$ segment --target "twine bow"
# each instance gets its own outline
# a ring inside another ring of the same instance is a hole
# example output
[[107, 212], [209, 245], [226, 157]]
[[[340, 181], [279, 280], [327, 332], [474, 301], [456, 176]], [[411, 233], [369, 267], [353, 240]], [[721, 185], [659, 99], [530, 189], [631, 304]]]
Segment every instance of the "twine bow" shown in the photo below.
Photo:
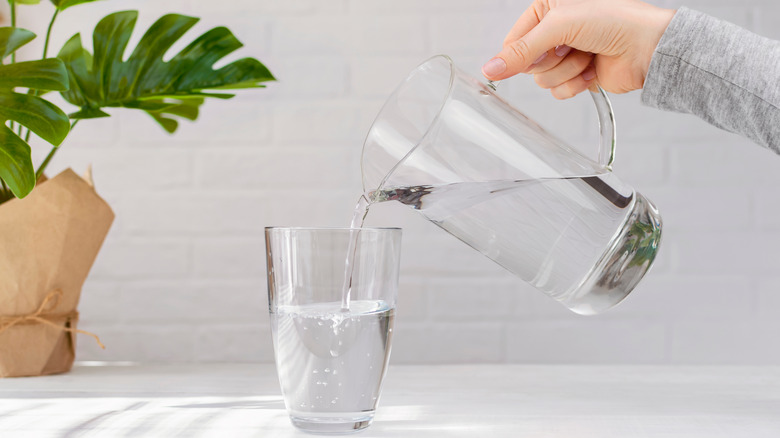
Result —
[[56, 308], [60, 298], [64, 295], [61, 289], [56, 289], [49, 293], [35, 312], [30, 314], [10, 317], [0, 317], [0, 334], [15, 325], [27, 322], [33, 322], [48, 325], [62, 331], [79, 333], [92, 336], [101, 348], [105, 350], [105, 346], [96, 334], [86, 331], [69, 327], [55, 323], [50, 319], [61, 318], [72, 318], [78, 316], [78, 312], [76, 310], [66, 314], [60, 314], [48, 313], [50, 309]]

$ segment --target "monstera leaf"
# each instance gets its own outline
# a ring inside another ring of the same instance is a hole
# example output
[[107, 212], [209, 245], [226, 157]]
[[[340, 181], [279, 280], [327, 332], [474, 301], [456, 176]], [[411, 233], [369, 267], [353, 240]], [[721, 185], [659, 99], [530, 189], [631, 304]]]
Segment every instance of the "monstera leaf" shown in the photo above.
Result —
[[[26, 127], [43, 139], [56, 146], [62, 142], [69, 132], [69, 121], [67, 115], [54, 105], [44, 99], [27, 93], [23, 94], [14, 92], [14, 87], [22, 87], [34, 90], [46, 90], [63, 91], [68, 89], [68, 76], [63, 64], [59, 59], [44, 59], [0, 66], [0, 177], [7, 185], [16, 197], [25, 197], [35, 187], [35, 172], [32, 164], [30, 146], [7, 126], [8, 121], [14, 121]], [[0, 55], [3, 59], [36, 37], [34, 33], [19, 28], [3, 27], [0, 30]]]
[[71, 38], [57, 56], [64, 61], [70, 77], [70, 90], [61, 94], [67, 101], [81, 108], [69, 116], [75, 119], [104, 117], [109, 116], [101, 109], [109, 107], [122, 107], [143, 110], [149, 114], [169, 132], [174, 132], [178, 126], [177, 118], [196, 120], [200, 105], [209, 97], [227, 99], [234, 95], [212, 92], [218, 90], [264, 87], [259, 83], [275, 80], [269, 70], [260, 62], [251, 58], [240, 59], [215, 70], [212, 66], [222, 58], [241, 47], [242, 43], [226, 28], [220, 27], [209, 30], [167, 61], [162, 60], [165, 54], [197, 22], [197, 18], [174, 14], [165, 15], [151, 26], [125, 61], [123, 57], [137, 19], [137, 10], [112, 13], [99, 22], [93, 34], [94, 56], [83, 48], [79, 33]]

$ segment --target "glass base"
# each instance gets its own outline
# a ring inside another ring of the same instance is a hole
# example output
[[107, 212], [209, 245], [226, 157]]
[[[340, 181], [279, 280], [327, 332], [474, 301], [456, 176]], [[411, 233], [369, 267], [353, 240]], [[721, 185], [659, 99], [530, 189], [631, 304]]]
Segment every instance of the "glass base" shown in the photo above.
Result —
[[351, 416], [344, 414], [332, 414], [328, 416], [316, 416], [312, 415], [306, 416], [301, 416], [291, 415], [290, 419], [293, 425], [304, 432], [321, 435], [337, 435], [354, 433], [359, 432], [367, 428], [371, 423], [374, 416], [374, 412], [361, 412], [359, 416]]

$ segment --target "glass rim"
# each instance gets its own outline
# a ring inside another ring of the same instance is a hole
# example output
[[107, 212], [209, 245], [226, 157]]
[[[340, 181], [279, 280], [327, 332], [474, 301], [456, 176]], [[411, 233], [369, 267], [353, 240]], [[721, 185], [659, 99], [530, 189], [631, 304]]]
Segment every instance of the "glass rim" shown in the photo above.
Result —
[[[445, 54], [438, 54], [427, 59], [412, 70], [396, 87], [384, 103], [374, 119], [366, 134], [361, 152], [361, 182], [364, 190], [379, 190], [384, 186], [387, 180], [418, 147], [429, 135], [439, 120], [442, 112], [452, 94], [456, 72], [454, 62], [451, 57]], [[366, 188], [366, 176], [364, 172], [362, 164], [366, 150], [366, 144], [375, 126], [384, 115], [389, 104], [395, 96], [397, 96], [424, 67], [437, 61], [444, 61], [449, 68], [449, 76], [447, 89], [441, 100], [438, 111], [426, 128], [426, 130], [414, 145], [405, 154], [384, 176], [377, 188]]]
[[358, 228], [348, 227], [295, 227], [273, 226], [267, 226], [264, 228], [266, 231], [279, 230], [302, 231], [372, 231], [376, 232], [383, 231], [402, 231], [402, 227], [362, 227]]

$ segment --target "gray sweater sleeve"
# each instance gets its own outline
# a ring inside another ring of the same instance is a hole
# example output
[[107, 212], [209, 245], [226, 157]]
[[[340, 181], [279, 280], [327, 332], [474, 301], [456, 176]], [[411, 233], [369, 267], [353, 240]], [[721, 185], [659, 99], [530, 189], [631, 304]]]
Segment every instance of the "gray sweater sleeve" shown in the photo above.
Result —
[[694, 114], [717, 127], [746, 136], [780, 154], [780, 42], [764, 38], [732, 24], [686, 8], [680, 8], [665, 31], [653, 55], [641, 97], [643, 103], [660, 109]]

